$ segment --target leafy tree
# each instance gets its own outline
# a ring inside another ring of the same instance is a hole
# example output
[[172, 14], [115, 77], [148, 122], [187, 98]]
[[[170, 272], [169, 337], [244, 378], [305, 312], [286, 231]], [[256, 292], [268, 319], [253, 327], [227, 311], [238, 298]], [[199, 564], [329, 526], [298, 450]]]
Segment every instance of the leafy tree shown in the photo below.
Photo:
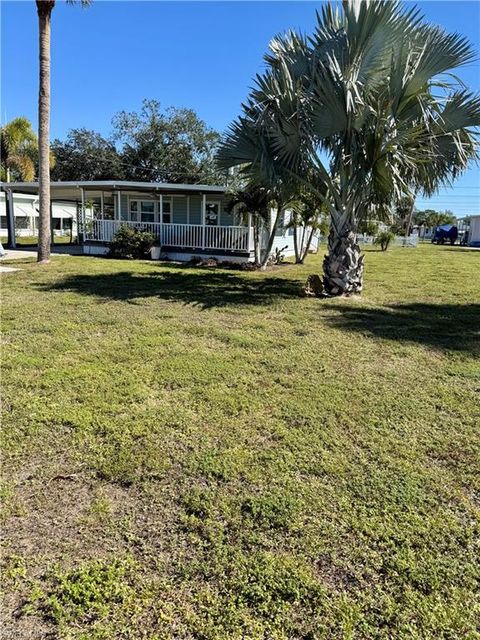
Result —
[[0, 128], [1, 164], [0, 163], [1, 179], [4, 181], [32, 181], [35, 176], [35, 165], [38, 153], [38, 140], [30, 122], [27, 118], [19, 117], [12, 120], [8, 123]]
[[267, 70], [259, 77], [241, 115], [230, 128], [221, 147], [220, 162], [222, 167], [240, 165], [254, 178], [259, 172], [290, 176], [306, 183], [320, 195], [326, 189], [324, 200], [329, 209], [331, 221], [328, 250], [323, 267], [325, 292], [330, 295], [359, 293], [363, 286], [363, 257], [356, 239], [357, 222], [365, 218], [376, 219], [400, 198], [420, 192], [430, 196], [441, 185], [456, 178], [477, 155], [477, 132], [471, 128], [480, 125], [480, 98], [466, 91], [450, 72], [474, 59], [475, 54], [469, 43], [458, 34], [447, 34], [441, 28], [428, 24], [415, 8], [405, 9], [395, 0], [364, 1], [344, 0], [342, 7], [331, 4], [324, 5], [314, 34], [309, 38], [291, 32], [274, 40], [266, 57]]
[[369, 236], [376, 236], [378, 232], [379, 228], [379, 223], [374, 220], [366, 219], [359, 221], [358, 227], [358, 231]]
[[55, 139], [52, 144], [52, 150], [56, 159], [56, 164], [52, 174], [52, 179], [61, 181], [78, 180], [121, 180], [124, 176], [123, 165], [113, 142], [106, 139], [98, 133], [84, 128], [70, 130], [65, 141]]
[[451, 211], [443, 211], [428, 210], [424, 219], [426, 227], [433, 228], [445, 224], [453, 224], [457, 221], [454, 215]]
[[125, 178], [130, 180], [179, 183], [200, 183], [213, 184], [225, 178], [219, 175], [213, 161], [214, 156], [220, 137], [218, 133], [210, 128], [190, 109], [170, 108], [162, 112], [159, 101], [154, 100], [144, 100], [140, 112], [120, 112], [113, 118], [114, 132], [114, 139], [122, 145], [121, 154]]
[[[39, 24], [39, 105], [38, 147], [39, 169], [38, 173], [39, 185], [39, 222], [37, 259], [39, 263], [48, 263], [50, 259], [50, 176], [50, 70], [51, 63], [50, 56], [51, 21], [51, 16], [56, 0], [36, 0], [36, 4]], [[90, 5], [90, 0], [79, 0], [82, 6]], [[75, 0], [66, 0], [70, 4], [75, 4]]]

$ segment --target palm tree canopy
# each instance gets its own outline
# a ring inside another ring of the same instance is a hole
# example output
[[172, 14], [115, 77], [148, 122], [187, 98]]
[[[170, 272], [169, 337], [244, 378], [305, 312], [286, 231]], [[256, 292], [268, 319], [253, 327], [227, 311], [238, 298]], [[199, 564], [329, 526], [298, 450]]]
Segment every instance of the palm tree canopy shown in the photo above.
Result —
[[235, 190], [229, 194], [229, 200], [227, 206], [227, 211], [231, 212], [236, 209], [241, 215], [251, 214], [261, 219], [264, 223], [268, 222], [270, 216], [271, 198], [270, 192], [267, 188], [259, 186], [255, 186], [248, 188]]
[[30, 122], [27, 118], [19, 116], [0, 128], [0, 140], [2, 164], [2, 179], [6, 178], [7, 169], [12, 170], [15, 178], [26, 181], [30, 181], [34, 179], [35, 173], [35, 162], [38, 151], [38, 140]]
[[402, 197], [416, 191], [430, 195], [441, 185], [455, 179], [478, 154], [478, 126], [480, 122], [480, 97], [466, 90], [451, 73], [459, 67], [472, 61], [476, 55], [469, 43], [459, 34], [450, 34], [426, 22], [417, 9], [406, 9], [396, 0], [345, 0], [341, 8], [328, 3], [317, 16], [317, 27], [312, 36], [307, 38], [294, 32], [275, 38], [266, 57], [267, 71], [256, 79], [255, 87], [243, 109], [243, 115], [232, 124], [225, 137], [218, 159], [222, 167], [242, 165], [245, 175], [273, 180], [289, 175], [321, 194], [322, 188], [328, 188], [328, 206], [352, 220], [366, 217], [374, 206], [380, 211]]

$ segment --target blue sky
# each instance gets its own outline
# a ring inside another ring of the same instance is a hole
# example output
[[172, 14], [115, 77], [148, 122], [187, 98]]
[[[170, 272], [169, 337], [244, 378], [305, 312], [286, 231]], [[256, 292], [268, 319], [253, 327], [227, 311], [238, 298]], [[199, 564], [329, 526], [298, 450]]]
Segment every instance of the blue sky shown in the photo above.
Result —
[[[291, 27], [309, 32], [315, 24], [315, 10], [321, 6], [321, 2], [196, 2], [114, 1], [96, 0], [88, 10], [70, 6], [58, 0], [53, 15], [52, 60], [52, 137], [63, 137], [69, 128], [87, 127], [108, 135], [111, 130], [111, 118], [118, 110], [138, 110], [144, 97], [156, 98], [165, 106], [191, 107], [211, 126], [222, 131], [238, 113], [241, 101], [246, 97], [254, 75], [263, 68], [262, 57], [272, 36]], [[37, 75], [37, 16], [33, 0], [1, 0], [1, 89], [0, 112], [2, 122], [22, 114], [36, 123]], [[424, 1], [416, 2], [429, 20], [466, 36], [479, 48], [480, 34], [480, 4], [476, 1]], [[416, 202], [420, 208], [452, 209], [457, 216], [480, 212], [480, 169], [475, 167], [457, 181], [453, 189], [446, 189], [429, 201], [423, 200]], [[480, 60], [458, 73], [470, 88], [480, 91]]]

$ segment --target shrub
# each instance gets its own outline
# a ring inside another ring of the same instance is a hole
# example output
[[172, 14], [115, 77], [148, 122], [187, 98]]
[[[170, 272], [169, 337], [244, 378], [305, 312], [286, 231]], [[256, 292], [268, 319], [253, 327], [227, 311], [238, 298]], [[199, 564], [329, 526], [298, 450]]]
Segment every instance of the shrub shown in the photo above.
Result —
[[374, 242], [375, 244], [380, 245], [382, 251], [386, 251], [388, 248], [391, 242], [395, 237], [395, 234], [391, 231], [382, 231], [375, 237]]
[[379, 227], [378, 222], [371, 220], [365, 220], [360, 223], [359, 228], [359, 232], [368, 235], [366, 236], [371, 236], [375, 237], [378, 233]]
[[128, 225], [121, 225], [110, 245], [109, 257], [128, 259], [144, 259], [150, 257], [150, 251], [156, 240], [155, 236], [151, 233]]

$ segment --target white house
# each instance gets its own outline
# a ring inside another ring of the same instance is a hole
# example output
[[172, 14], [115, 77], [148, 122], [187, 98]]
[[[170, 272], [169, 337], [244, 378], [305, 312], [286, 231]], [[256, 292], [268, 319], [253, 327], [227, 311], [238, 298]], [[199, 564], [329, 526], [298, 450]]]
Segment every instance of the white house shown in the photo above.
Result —
[[470, 216], [470, 226], [468, 236], [468, 245], [474, 247], [480, 247], [480, 215]]
[[[13, 196], [15, 231], [17, 237], [34, 237], [38, 235], [38, 196], [31, 194], [14, 192]], [[75, 202], [52, 202], [52, 228], [56, 236], [69, 236], [76, 237], [77, 214], [77, 206]], [[0, 236], [6, 237], [8, 233], [6, 196], [6, 192], [0, 192]]]
[[[128, 225], [147, 230], [156, 236], [162, 255], [170, 259], [185, 261], [195, 256], [215, 257], [220, 260], [243, 261], [253, 260], [254, 240], [250, 216], [247, 223], [234, 212], [228, 212], [228, 198], [225, 187], [219, 186], [117, 181], [83, 181], [77, 182], [51, 182], [52, 212], [57, 203], [67, 204], [75, 210], [78, 241], [83, 247], [85, 253], [101, 255], [108, 252], [108, 245], [122, 224]], [[27, 183], [0, 183], [0, 189], [9, 200], [12, 217], [17, 221], [18, 209], [24, 217], [23, 197], [35, 200], [38, 196], [38, 183]], [[273, 250], [282, 248], [286, 257], [294, 255], [292, 231], [282, 227], [276, 233]], [[287, 221], [289, 217], [288, 211], [285, 215]], [[316, 240], [312, 248], [317, 246]]]

